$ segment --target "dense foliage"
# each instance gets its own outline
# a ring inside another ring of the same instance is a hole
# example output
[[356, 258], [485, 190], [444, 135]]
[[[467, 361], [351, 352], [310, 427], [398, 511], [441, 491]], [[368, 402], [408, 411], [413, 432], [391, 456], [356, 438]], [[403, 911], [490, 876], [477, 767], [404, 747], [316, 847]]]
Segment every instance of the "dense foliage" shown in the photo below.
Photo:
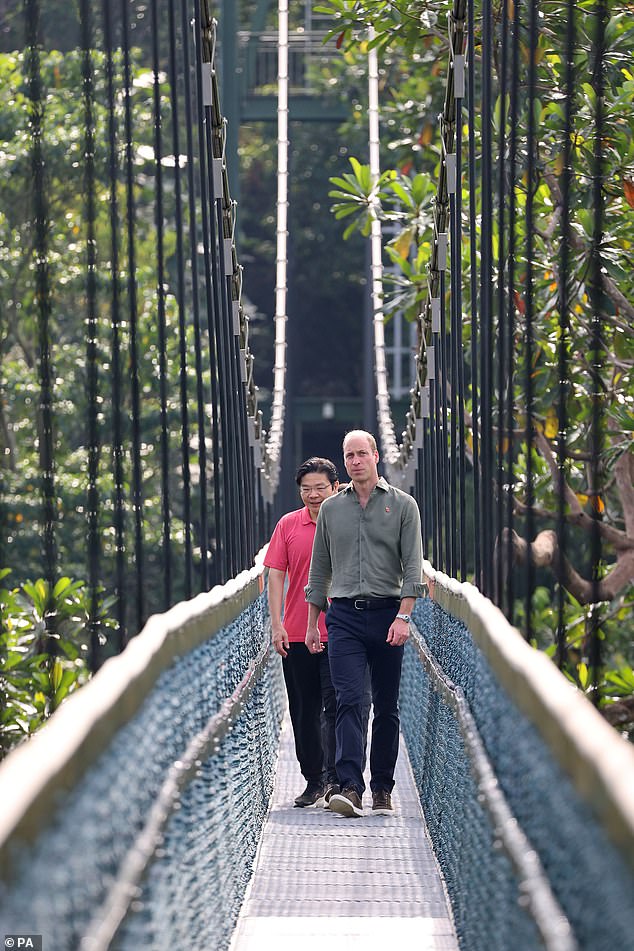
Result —
[[[553, 3], [539, 20], [534, 53], [537, 92], [532, 118], [538, 143], [533, 183], [528, 181], [526, 84], [520, 97], [518, 136], [515, 320], [519, 342], [524, 331], [526, 222], [523, 213], [531, 184], [534, 243], [533, 311], [536, 335], [532, 369], [535, 440], [531, 452], [536, 533], [533, 551], [552, 574], [534, 594], [532, 625], [538, 644], [553, 653], [557, 619], [551, 591], [562, 584], [566, 600], [566, 651], [563, 668], [583, 689], [593, 690], [596, 672], [589, 671], [588, 638], [593, 611], [600, 610], [605, 668], [601, 685], [608, 718], [619, 724], [634, 720], [632, 660], [634, 656], [634, 390], [631, 369], [634, 364], [634, 276], [631, 253], [634, 242], [634, 80], [629, 56], [634, 30], [627, 4], [611, 3], [605, 33], [604, 84], [604, 127], [601, 150], [604, 214], [601, 248], [601, 414], [603, 437], [599, 461], [600, 485], [592, 485], [593, 354], [591, 348], [594, 310], [590, 267], [593, 226], [594, 129], [597, 87], [593, 74], [598, 13], [593, 2], [576, 4], [571, 194], [570, 305], [567, 358], [571, 376], [568, 388], [565, 485], [557, 481], [558, 419], [553, 398], [558, 388], [561, 217], [562, 213], [566, 6]], [[381, 64], [381, 110], [384, 150], [383, 172], [378, 184], [372, 181], [367, 165], [353, 159], [350, 172], [333, 180], [334, 214], [345, 222], [348, 235], [357, 229], [367, 234], [372, 213], [398, 225], [387, 253], [402, 271], [394, 287], [386, 291], [386, 310], [405, 309], [414, 320], [426, 295], [433, 205], [441, 155], [435, 117], [442, 102], [448, 52], [445, 4], [412, 2], [353, 2], [333, 0], [318, 7], [336, 18], [332, 33], [344, 53], [340, 82], [345, 82], [346, 66], [364, 69], [371, 25]], [[528, 500], [524, 394], [518, 384], [514, 396], [516, 409], [513, 453], [516, 515], [520, 523]], [[463, 254], [463, 340], [469, 360], [469, 221], [465, 210]], [[494, 64], [500, 80], [502, 13], [513, 27], [515, 5], [494, 5]], [[597, 589], [590, 575], [590, 536], [598, 523], [604, 560]], [[567, 545], [561, 561], [554, 530], [560, 490], [564, 493]], [[498, 97], [494, 109], [494, 141], [499, 141], [501, 122], [509, 135], [509, 100]], [[527, 22], [519, 24], [520, 69], [526, 74], [531, 55]], [[476, 11], [475, 56], [480, 67], [481, 25]], [[500, 238], [497, 211], [493, 225], [492, 250], [497, 257]], [[476, 182], [478, 242], [483, 188]], [[527, 374], [518, 345], [517, 380]], [[476, 155], [481, 141], [480, 115], [476, 109]], [[463, 182], [463, 209], [469, 209], [468, 181]], [[523, 605], [516, 605], [516, 618], [521, 625]], [[596, 589], [601, 603], [592, 603]]]
[[[114, 110], [110, 114], [107, 57], [102, 48], [93, 50], [88, 61], [78, 48], [77, 10], [64, 9], [58, 20], [48, 15], [56, 3], [44, 3], [38, 69], [43, 98], [36, 112], [29, 87], [30, 53], [18, 51], [24, 42], [23, 12], [0, 11], [4, 53], [0, 54], [0, 174], [4, 194], [0, 212], [0, 565], [12, 568], [1, 594], [0, 678], [7, 703], [7, 744], [31, 732], [62, 698], [50, 670], [73, 670], [64, 676], [63, 690], [87, 677], [86, 661], [99, 663], [122, 646], [121, 623], [133, 634], [142, 622], [137, 599], [131, 381], [133, 346], [128, 315], [133, 293], [137, 312], [136, 345], [141, 402], [142, 504], [144, 615], [164, 608], [165, 549], [162, 518], [161, 372], [167, 373], [172, 600], [183, 596], [182, 421], [176, 231], [171, 225], [164, 230], [164, 293], [167, 351], [162, 372], [157, 325], [159, 298], [157, 263], [154, 86], [149, 24], [141, 3], [130, 4], [134, 44], [131, 54], [132, 191], [128, 191], [124, 64], [120, 48], [113, 54]], [[298, 303], [293, 331], [298, 353], [291, 380], [297, 394], [355, 395], [359, 390], [358, 325], [364, 299], [363, 243], [343, 246], [336, 224], [327, 213], [329, 177], [345, 170], [347, 152], [329, 128], [293, 128], [291, 213], [293, 234], [292, 293]], [[251, 337], [264, 404], [272, 376], [271, 319], [275, 281], [275, 128], [251, 126], [242, 131], [241, 157], [244, 210], [238, 217], [239, 262], [245, 266], [244, 301], [252, 304]], [[34, 119], [41, 123], [46, 227], [49, 336], [52, 382], [55, 570], [49, 575], [43, 550], [41, 356], [34, 219], [35, 187], [33, 173]], [[80, 600], [72, 636], [58, 638], [68, 608], [57, 589], [64, 579], [87, 579], [92, 555], [87, 537], [90, 509], [88, 478], [91, 374], [96, 374], [99, 451], [97, 488], [99, 613], [91, 616], [92, 586], [69, 581]], [[198, 411], [192, 298], [197, 289], [186, 272], [187, 407], [190, 423], [189, 468], [194, 496], [199, 488], [198, 445], [194, 426]], [[161, 74], [163, 213], [166, 222], [174, 221], [175, 187], [172, 149], [172, 89]], [[91, 249], [95, 259], [95, 349], [89, 339], [87, 262]], [[117, 491], [123, 497], [123, 580], [118, 589], [116, 515]], [[203, 414], [211, 415], [211, 358], [206, 348], [202, 355]], [[191, 505], [195, 590], [198, 585], [201, 544], [198, 507]], [[118, 299], [119, 395], [114, 394], [114, 294]], [[31, 634], [34, 591], [47, 603], [37, 608], [49, 634]], [[208, 471], [208, 548], [214, 549], [212, 473]], [[87, 132], [94, 127], [93, 185], [86, 180]], [[113, 426], [119, 399], [122, 449], [118, 454]], [[91, 246], [88, 196], [94, 195], [94, 242]], [[121, 486], [114, 484], [117, 458], [122, 468]], [[181, 103], [180, 143], [187, 142]], [[185, 208], [183, 228], [187, 253], [188, 219]], [[30, 696], [26, 694], [29, 669], [33, 671]], [[341, 344], [333, 350], [329, 342], [336, 334]], [[315, 132], [329, 147], [316, 147]], [[93, 86], [86, 96], [87, 69]], [[105, 624], [103, 611], [116, 619]]]
[[[143, 489], [149, 587], [159, 587], [160, 494], [159, 427], [160, 344], [156, 328], [158, 304], [155, 218], [152, 75], [142, 63], [133, 64], [134, 192], [128, 196], [123, 170], [125, 147], [121, 140], [117, 146], [118, 274], [112, 273], [111, 192], [105, 57], [93, 53], [95, 84], [92, 106], [95, 130], [96, 357], [99, 405], [101, 532], [104, 558], [102, 582], [108, 583], [114, 542], [111, 510], [113, 494], [112, 453], [114, 398], [111, 378], [113, 350], [113, 281], [122, 308], [128, 305], [130, 262], [126, 216], [133, 201], [135, 282], [139, 384], [143, 405], [141, 438], [144, 458]], [[87, 219], [84, 155], [86, 127], [85, 103], [76, 91], [82, 86], [82, 56], [79, 51], [42, 56], [40, 65], [46, 97], [42, 129], [46, 160], [45, 184], [48, 207], [48, 282], [50, 290], [50, 321], [57, 503], [57, 545], [69, 577], [86, 577], [86, 492], [89, 353], [85, 322], [88, 310], [86, 277]], [[0, 222], [0, 349], [2, 361], [0, 420], [3, 448], [3, 516], [8, 526], [4, 554], [13, 567], [16, 583], [43, 574], [39, 539], [41, 447], [38, 308], [35, 301], [30, 122], [23, 54], [6, 54], [0, 57], [0, 170], [4, 184]], [[173, 271], [177, 237], [170, 229], [164, 236], [169, 285], [165, 296], [167, 362], [173, 377], [168, 408], [175, 485], [178, 479], [178, 444], [180, 433], [178, 315]], [[120, 392], [124, 445], [131, 443], [130, 377], [132, 353], [129, 320], [120, 320], [117, 342], [123, 366]], [[195, 415], [195, 368], [189, 363], [190, 414]], [[126, 495], [131, 484], [131, 454], [127, 447], [123, 459]], [[171, 214], [172, 186], [168, 181], [164, 199], [166, 217]], [[114, 119], [120, 133], [123, 125], [123, 106], [120, 102]], [[163, 110], [169, 116], [168, 90], [163, 88]], [[193, 326], [188, 325], [188, 348], [193, 352]], [[176, 527], [182, 513], [175, 511]]]
[[43, 579], [25, 583], [19, 588], [4, 587], [8, 580], [9, 570], [5, 568], [0, 574], [0, 705], [0, 759], [11, 749], [41, 726], [63, 700], [88, 679], [88, 660], [92, 637], [105, 644], [108, 632], [115, 624], [108, 616], [113, 600], [100, 600], [96, 606], [91, 603], [92, 596], [83, 582], [73, 582], [67, 577], [60, 578], [53, 588]]
[[[0, 53], [0, 173], [3, 197], [0, 212], [0, 367], [1, 520], [0, 567], [11, 567], [11, 589], [3, 589], [0, 602], [3, 619], [0, 670], [6, 694], [23, 704], [27, 669], [34, 672], [31, 708], [11, 737], [33, 728], [85, 674], [84, 665], [92, 637], [102, 644], [108, 630], [111, 636], [100, 652], [93, 648], [92, 667], [120, 648], [123, 629], [137, 631], [142, 620], [133, 580], [138, 553], [133, 540], [132, 361], [136, 357], [141, 407], [139, 438], [143, 462], [141, 488], [144, 582], [149, 604], [142, 614], [165, 608], [165, 562], [171, 557], [173, 597], [183, 596], [182, 455], [179, 326], [175, 271], [176, 236], [172, 228], [163, 233], [167, 283], [164, 288], [165, 356], [162, 366], [157, 320], [159, 301], [156, 244], [153, 76], [141, 51], [132, 51], [132, 190], [126, 186], [125, 103], [120, 95], [110, 116], [105, 53], [93, 51], [90, 60], [92, 87], [89, 101], [77, 91], [85, 88], [87, 60], [77, 51], [40, 53], [38, 68], [44, 98], [38, 108], [30, 95], [28, 53]], [[46, 283], [52, 400], [54, 469], [53, 530], [57, 564], [52, 571], [43, 551], [42, 475], [45, 467], [42, 398], [42, 290], [36, 279], [34, 143], [33, 129], [36, 118], [42, 143], [47, 252]], [[104, 602], [119, 624], [102, 624], [93, 610], [88, 631], [78, 619], [97, 595], [75, 579], [89, 578], [90, 559], [96, 555], [88, 545], [90, 379], [96, 380], [96, 425], [99, 450], [96, 495], [98, 545], [97, 588], [116, 592], [117, 541], [114, 518], [116, 492], [123, 496], [123, 581], [115, 609], [109, 596]], [[161, 366], [171, 374], [166, 410], [169, 466], [166, 486], [161, 464]], [[165, 552], [161, 504], [166, 488], [172, 492], [171, 555]], [[174, 214], [173, 159], [165, 158], [164, 212], [167, 219]], [[195, 419], [197, 376], [192, 358], [187, 365], [187, 411]], [[171, 136], [169, 89], [164, 81], [161, 90], [165, 152]], [[92, 124], [95, 146], [92, 184], [86, 182], [87, 133]], [[113, 376], [115, 290], [118, 308], [116, 349], [120, 363], [117, 393]], [[190, 475], [195, 489], [198, 478], [196, 443], [189, 444]], [[115, 89], [123, 86], [122, 54], [116, 52], [113, 64]], [[53, 660], [42, 661], [43, 640], [37, 626], [44, 617], [50, 628], [44, 643]], [[193, 513], [194, 567], [200, 560], [200, 533]], [[137, 317], [134, 347], [128, 309], [133, 291]], [[204, 394], [210, 391], [210, 360], [206, 356], [201, 381]], [[187, 352], [194, 353], [194, 327], [190, 321], [185, 328]], [[92, 301], [87, 278], [89, 249], [94, 255]], [[120, 419], [122, 451], [114, 444], [114, 413]], [[79, 611], [67, 636], [70, 605]], [[39, 618], [36, 625], [28, 619], [27, 600]], [[115, 486], [115, 456], [120, 464], [120, 484]], [[112, 124], [116, 135], [114, 157], [110, 152]], [[69, 662], [60, 680], [61, 656]], [[95, 327], [89, 328], [86, 317], [92, 310]], [[35, 702], [35, 694], [46, 693], [47, 701]]]
[[[110, 637], [103, 656], [116, 649], [112, 602], [76, 580], [88, 577], [86, 476], [89, 358], [85, 322], [87, 309], [86, 102], [81, 93], [85, 77], [75, 9], [50, 2], [46, 6], [45, 45], [39, 61], [46, 104], [41, 115], [48, 211], [48, 281], [50, 286], [58, 577], [46, 580], [41, 547], [41, 419], [36, 285], [33, 241], [32, 108], [28, 93], [20, 11], [0, 10], [3, 45], [0, 60], [0, 410], [2, 555], [0, 566], [12, 566], [1, 591], [0, 677], [8, 745], [29, 734], [85, 675], [90, 644]], [[365, 289], [364, 244], [372, 205], [395, 230], [386, 252], [400, 271], [387, 291], [386, 308], [415, 317], [426, 292], [432, 213], [441, 152], [436, 119], [442, 102], [448, 52], [444, 2], [323, 2], [316, 12], [332, 21], [331, 56], [312, 77], [315, 84], [350, 106], [350, 120], [342, 126], [291, 126], [291, 285], [289, 336], [294, 355], [288, 383], [296, 396], [358, 396], [361, 391], [360, 327]], [[532, 600], [537, 645], [553, 653], [556, 619], [552, 593], [561, 582], [566, 590], [566, 672], [584, 689], [593, 689], [587, 643], [592, 617], [588, 530], [598, 519], [603, 541], [602, 624], [605, 651], [602, 689], [614, 723], [632, 722], [633, 662], [634, 492], [632, 488], [634, 269], [634, 164], [632, 26], [626, 3], [611, 3], [607, 34], [606, 131], [603, 141], [605, 230], [602, 246], [604, 301], [604, 440], [600, 490], [589, 483], [591, 412], [588, 343], [592, 314], [587, 278], [592, 222], [590, 187], [594, 98], [590, 67], [593, 51], [593, 4], [578, 4], [572, 226], [573, 307], [568, 360], [571, 366], [566, 499], [571, 572], [564, 579], [553, 576], [554, 552]], [[113, 119], [118, 139], [115, 157], [119, 268], [113, 275], [107, 68], [102, 50], [91, 53], [95, 155], [96, 346], [99, 404], [100, 589], [114, 590], [113, 470], [112, 297], [115, 285], [124, 308], [133, 283], [138, 311], [139, 374], [142, 404], [144, 570], [151, 611], [164, 607], [161, 509], [160, 360], [156, 330], [157, 287], [153, 85], [149, 23], [141, 3], [135, 3], [132, 63], [133, 191], [125, 191], [124, 97], [118, 97]], [[541, 21], [536, 50], [539, 150], [534, 188], [537, 338], [534, 372], [536, 440], [532, 456], [538, 533], [544, 540], [554, 525], [558, 500], [553, 468], [558, 443], [552, 396], [557, 385], [559, 220], [561, 215], [564, 4], [554, 3]], [[254, 305], [250, 329], [258, 382], [265, 397], [271, 379], [274, 276], [275, 152], [273, 126], [252, 124], [240, 130], [241, 204], [238, 239], [246, 302]], [[164, 234], [170, 488], [181, 489], [178, 324], [174, 229]], [[377, 189], [367, 168], [367, 27], [373, 24], [381, 67], [382, 178]], [[137, 624], [133, 577], [131, 454], [122, 454], [127, 526], [124, 605], [132, 628]], [[130, 326], [121, 322], [123, 442], [130, 445]], [[174, 596], [182, 589], [183, 512], [172, 510]], [[518, 435], [514, 452], [518, 520], [525, 500], [526, 448]], [[171, 98], [163, 78], [160, 93], [166, 154], [171, 148]], [[174, 214], [173, 156], [163, 162], [166, 219]], [[135, 274], [131, 283], [126, 219], [133, 202]], [[465, 278], [463, 335], [468, 361], [470, 286]], [[518, 267], [516, 320], [521, 331], [524, 307], [522, 273]], [[194, 369], [188, 364], [188, 411], [196, 416]], [[520, 176], [515, 193], [519, 207], [526, 205], [527, 181]], [[530, 57], [525, 23], [520, 43], [523, 70]], [[192, 479], [198, 479], [195, 441], [189, 446]], [[523, 427], [522, 394], [517, 390], [517, 429]], [[122, 89], [122, 61], [115, 54], [115, 81]], [[495, 113], [496, 136], [504, 109], [498, 97]], [[194, 350], [192, 322], [186, 327], [188, 353]], [[196, 568], [202, 539], [194, 524]], [[526, 236], [520, 219], [516, 238], [521, 248]], [[326, 214], [331, 189], [336, 215]], [[499, 4], [494, 11], [496, 27], [503, 17]], [[210, 373], [202, 381], [209, 402]], [[517, 603], [516, 620], [521, 625], [523, 605]], [[478, 10], [475, 55], [480, 51]], [[242, 15], [257, 5], [244, 2]]]

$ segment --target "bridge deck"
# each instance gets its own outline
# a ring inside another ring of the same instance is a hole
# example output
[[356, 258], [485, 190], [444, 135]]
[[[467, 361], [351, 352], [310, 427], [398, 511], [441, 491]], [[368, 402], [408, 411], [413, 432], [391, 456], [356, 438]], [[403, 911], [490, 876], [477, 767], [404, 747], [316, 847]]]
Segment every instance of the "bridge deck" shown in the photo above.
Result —
[[[444, 888], [423, 818], [403, 741], [401, 745], [393, 799], [396, 811], [395, 817], [368, 816], [349, 820], [321, 808], [293, 809], [293, 800], [304, 784], [295, 759], [290, 724], [287, 717], [283, 726], [277, 775], [270, 814], [267, 819], [253, 875], [232, 942], [232, 951], [260, 951], [274, 942], [278, 951], [323, 951], [330, 939], [345, 939], [347, 948], [363, 947], [364, 951], [384, 951], [388, 947], [416, 947], [418, 951], [458, 951], [458, 945]], [[370, 798], [368, 791], [363, 802], [367, 808]]]

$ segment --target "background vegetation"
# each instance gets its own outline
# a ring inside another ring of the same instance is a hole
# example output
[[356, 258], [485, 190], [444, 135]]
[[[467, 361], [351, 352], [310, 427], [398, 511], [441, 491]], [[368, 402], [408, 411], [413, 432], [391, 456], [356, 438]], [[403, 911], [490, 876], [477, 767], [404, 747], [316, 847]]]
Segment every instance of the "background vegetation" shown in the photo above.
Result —
[[[597, 20], [596, 4], [583, 2], [576, 6], [574, 133], [572, 142], [570, 328], [567, 357], [571, 374], [566, 410], [568, 416], [566, 480], [563, 488], [568, 539], [560, 566], [555, 530], [559, 487], [557, 477], [558, 420], [554, 400], [558, 387], [560, 217], [562, 202], [566, 5], [553, 3], [540, 18], [535, 53], [537, 101], [533, 112], [537, 139], [536, 180], [532, 183], [536, 271], [534, 288], [535, 348], [533, 368], [535, 439], [532, 456], [536, 533], [533, 551], [545, 568], [533, 602], [535, 642], [554, 656], [557, 615], [553, 594], [559, 584], [565, 591], [566, 642], [562, 668], [583, 689], [592, 691], [596, 672], [590, 671], [589, 638], [593, 612], [600, 611], [604, 669], [598, 677], [604, 711], [610, 721], [631, 728], [634, 717], [634, 597], [634, 377], [634, 271], [631, 266], [634, 243], [634, 79], [629, 56], [634, 30], [628, 4], [610, 3], [605, 40], [605, 129], [602, 143], [604, 230], [601, 248], [602, 337], [602, 438], [599, 485], [592, 485], [592, 294], [589, 286], [593, 221], [592, 190], [596, 81], [593, 77]], [[381, 121], [388, 155], [377, 190], [363, 162], [353, 163], [347, 175], [333, 182], [334, 211], [350, 232], [368, 232], [372, 202], [378, 199], [381, 218], [397, 223], [397, 231], [387, 251], [402, 273], [387, 296], [386, 309], [403, 309], [414, 320], [426, 295], [434, 193], [442, 155], [436, 117], [442, 102], [448, 52], [446, 9], [442, 4], [332, 1], [317, 6], [336, 20], [332, 35], [343, 52], [346, 66], [362, 68], [367, 56], [369, 26], [374, 28], [381, 66]], [[516, 347], [519, 354], [524, 331], [525, 221], [521, 213], [527, 202], [526, 110], [520, 106], [517, 202], [520, 213], [516, 236]], [[528, 497], [524, 397], [518, 384], [515, 394], [514, 470], [516, 520], [521, 527]], [[596, 604], [591, 574], [590, 533], [598, 523], [604, 554]], [[463, 341], [470, 360], [470, 284], [466, 266], [463, 287]], [[531, 56], [527, 22], [519, 25], [521, 68], [524, 72]], [[502, 112], [499, 94], [494, 109], [494, 142], [498, 142]], [[500, 34], [496, 32], [493, 56], [498, 75], [501, 61]], [[476, 8], [475, 56], [479, 65], [481, 32]], [[469, 222], [465, 209], [463, 257], [468, 260]], [[480, 181], [476, 183], [476, 221], [483, 207]], [[494, 25], [501, 25], [504, 7], [494, 3]], [[521, 626], [525, 607], [518, 602], [514, 615]], [[499, 242], [496, 216], [493, 226], [494, 256]], [[475, 130], [475, 152], [480, 155], [479, 118]], [[518, 379], [526, 374], [520, 355], [516, 369]], [[463, 208], [468, 209], [467, 181], [463, 182]], [[516, 11], [511, 3], [505, 12], [511, 25]], [[518, 541], [517, 561], [527, 556]], [[338, 81], [345, 83], [345, 66]]]
[[[0, 754], [29, 733], [87, 676], [86, 660], [93, 640], [104, 645], [102, 657], [117, 648], [118, 621], [113, 620], [114, 557], [110, 371], [112, 348], [111, 293], [114, 279], [124, 301], [128, 290], [126, 233], [121, 229], [119, 273], [113, 275], [110, 236], [108, 116], [103, 45], [93, 53], [98, 326], [101, 446], [99, 485], [101, 557], [99, 591], [88, 589], [86, 469], [87, 465], [86, 218], [84, 178], [85, 116], [76, 4], [46, 0], [41, 67], [46, 95], [42, 132], [47, 149], [46, 188], [50, 207], [49, 258], [53, 342], [58, 578], [43, 581], [39, 379], [33, 246], [30, 116], [24, 68], [24, 23], [11, 3], [0, 3], [0, 440], [0, 567], [7, 566], [0, 591]], [[415, 317], [425, 290], [432, 206], [440, 156], [437, 116], [443, 99], [447, 57], [446, 4], [438, 2], [333, 2], [320, 3], [323, 15], [332, 18], [331, 58], [314, 73], [315, 88], [349, 105], [349, 119], [339, 127], [295, 124], [291, 129], [291, 306], [293, 310], [291, 381], [296, 395], [361, 396], [360, 328], [366, 282], [364, 229], [368, 222], [366, 74], [368, 25], [375, 26], [380, 56], [382, 164], [381, 214], [397, 228], [387, 253], [401, 271], [386, 303]], [[610, 3], [606, 82], [604, 289], [605, 309], [604, 442], [600, 492], [589, 481], [588, 337], [592, 316], [587, 287], [591, 218], [589, 191], [594, 94], [591, 82], [592, 4], [579, 3], [573, 218], [574, 317], [570, 341], [569, 457], [566, 496], [571, 573], [561, 579], [545, 566], [533, 604], [537, 646], [554, 653], [555, 587], [563, 583], [566, 594], [566, 672], [584, 689], [591, 689], [587, 636], [591, 623], [588, 528], [598, 518], [603, 539], [602, 632], [604, 639], [603, 702], [610, 721], [627, 729], [634, 709], [634, 508], [632, 435], [634, 431], [633, 335], [634, 149], [631, 14], [626, 3]], [[565, 4], [551, 3], [541, 25], [537, 53], [539, 108], [538, 184], [535, 190], [538, 335], [535, 369], [537, 438], [533, 461], [539, 534], [553, 529], [557, 502], [552, 460], [557, 447], [552, 395], [557, 383], [557, 227], [561, 205], [561, 97]], [[156, 336], [157, 292], [150, 25], [145, 3], [133, 1], [133, 87], [135, 242], [143, 411], [145, 568], [149, 611], [162, 608], [159, 357]], [[275, 129], [252, 123], [241, 130], [239, 249], [246, 298], [252, 303], [251, 342], [263, 397], [271, 384], [274, 275]], [[174, 231], [166, 233], [166, 318], [168, 334], [170, 477], [174, 500], [180, 499], [177, 311]], [[174, 590], [182, 590], [183, 513], [174, 501]], [[525, 451], [518, 437], [515, 459], [518, 519], [522, 516]], [[121, 174], [125, 153], [119, 146], [117, 200], [123, 223], [128, 200]], [[165, 81], [160, 88], [166, 142], [171, 134], [170, 90]], [[125, 441], [130, 439], [130, 393], [126, 362], [123, 393]], [[136, 609], [131, 575], [123, 602], [133, 627]], [[469, 286], [464, 285], [464, 342], [469, 345]], [[172, 180], [166, 167], [166, 215], [172, 213]], [[123, 457], [126, 498], [132, 479], [130, 454]], [[332, 203], [352, 213], [341, 221], [327, 211]], [[121, 326], [121, 352], [129, 352], [129, 326]], [[521, 283], [517, 295], [518, 328], [523, 318]], [[124, 108], [120, 100], [114, 120], [121, 129]], [[196, 414], [191, 368], [189, 410]], [[193, 350], [193, 326], [187, 325], [187, 346]], [[245, 26], [252, 3], [240, 5]], [[196, 451], [191, 445], [191, 466], [196, 480]], [[202, 540], [194, 525], [198, 559]], [[121, 59], [114, 66], [121, 84]]]

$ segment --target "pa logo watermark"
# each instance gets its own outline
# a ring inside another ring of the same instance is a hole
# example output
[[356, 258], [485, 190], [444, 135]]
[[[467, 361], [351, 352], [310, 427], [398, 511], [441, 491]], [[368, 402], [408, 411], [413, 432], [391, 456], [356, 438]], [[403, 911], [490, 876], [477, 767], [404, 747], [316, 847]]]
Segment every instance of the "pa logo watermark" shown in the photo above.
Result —
[[30, 949], [30, 951], [42, 951], [42, 935], [28, 934], [13, 934], [4, 936], [4, 949]]

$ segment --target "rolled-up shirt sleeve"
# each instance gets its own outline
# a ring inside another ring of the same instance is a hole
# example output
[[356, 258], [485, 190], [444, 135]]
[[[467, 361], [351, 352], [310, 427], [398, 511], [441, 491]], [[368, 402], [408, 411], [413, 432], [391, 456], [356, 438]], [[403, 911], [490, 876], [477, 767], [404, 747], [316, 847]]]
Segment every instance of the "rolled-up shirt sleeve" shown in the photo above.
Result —
[[322, 504], [317, 521], [307, 585], [304, 587], [306, 601], [317, 606], [322, 610], [326, 610], [328, 593], [330, 589], [332, 578], [332, 567], [328, 532]]
[[411, 597], [415, 598], [424, 596], [426, 588], [423, 579], [423, 564], [422, 541], [420, 513], [416, 501], [412, 499], [405, 507], [402, 514], [401, 533], [401, 555], [403, 571], [403, 581], [401, 591], [401, 599]]

